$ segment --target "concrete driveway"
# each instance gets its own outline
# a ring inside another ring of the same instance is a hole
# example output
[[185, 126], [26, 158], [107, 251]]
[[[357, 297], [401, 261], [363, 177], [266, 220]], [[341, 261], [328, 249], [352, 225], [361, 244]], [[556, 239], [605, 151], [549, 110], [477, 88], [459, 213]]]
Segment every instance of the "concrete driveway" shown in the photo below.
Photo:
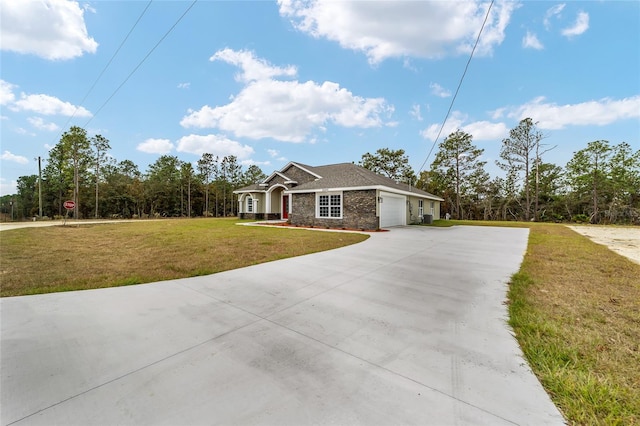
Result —
[[316, 424], [438, 424], [563, 424], [563, 419], [526, 364], [506, 322], [506, 280], [518, 269], [527, 244], [527, 229], [476, 227], [432, 228], [406, 227], [372, 235], [370, 239], [357, 245], [208, 276], [136, 286], [1, 299], [1, 425], [249, 424], [295, 425]]

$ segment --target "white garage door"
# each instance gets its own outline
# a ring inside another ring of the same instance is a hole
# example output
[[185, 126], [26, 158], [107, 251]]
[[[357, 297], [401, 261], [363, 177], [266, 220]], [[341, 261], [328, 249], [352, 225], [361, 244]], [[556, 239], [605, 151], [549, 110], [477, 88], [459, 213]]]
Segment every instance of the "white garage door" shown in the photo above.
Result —
[[392, 226], [402, 225], [406, 225], [406, 198], [400, 195], [384, 192], [380, 192], [380, 196], [382, 199], [380, 206], [380, 227], [384, 228]]

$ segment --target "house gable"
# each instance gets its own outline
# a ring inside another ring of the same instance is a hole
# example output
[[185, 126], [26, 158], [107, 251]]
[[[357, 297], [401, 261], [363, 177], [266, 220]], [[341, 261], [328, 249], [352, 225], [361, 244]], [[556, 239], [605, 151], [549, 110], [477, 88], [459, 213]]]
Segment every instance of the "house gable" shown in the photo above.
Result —
[[265, 188], [271, 185], [278, 184], [283, 184], [288, 181], [290, 181], [290, 178], [281, 172], [277, 171], [276, 171], [259, 184], [264, 188]]
[[296, 163], [291, 162], [284, 167], [281, 171], [284, 175], [288, 176], [292, 184], [296, 185], [300, 185], [315, 181], [323, 178], [318, 174], [313, 172], [311, 167], [307, 166], [303, 166]]
[[294, 162], [290, 162], [280, 170], [273, 173], [261, 183], [235, 191], [236, 194], [261, 192], [257, 206], [263, 206], [260, 210], [264, 209], [264, 218], [287, 218], [292, 225], [373, 230], [379, 229], [382, 221], [389, 226], [420, 222], [424, 215], [431, 214], [434, 219], [439, 219], [440, 202], [444, 199], [413, 187], [409, 184], [398, 182], [352, 163], [345, 163], [314, 167]]

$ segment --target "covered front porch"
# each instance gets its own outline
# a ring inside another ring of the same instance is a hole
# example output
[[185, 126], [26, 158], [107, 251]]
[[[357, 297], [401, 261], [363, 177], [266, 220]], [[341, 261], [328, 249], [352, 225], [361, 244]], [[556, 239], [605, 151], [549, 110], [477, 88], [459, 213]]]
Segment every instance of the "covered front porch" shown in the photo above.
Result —
[[286, 186], [277, 184], [264, 189], [244, 192], [238, 195], [238, 210], [240, 219], [271, 220], [287, 220], [291, 211], [290, 195], [283, 192], [288, 189]]

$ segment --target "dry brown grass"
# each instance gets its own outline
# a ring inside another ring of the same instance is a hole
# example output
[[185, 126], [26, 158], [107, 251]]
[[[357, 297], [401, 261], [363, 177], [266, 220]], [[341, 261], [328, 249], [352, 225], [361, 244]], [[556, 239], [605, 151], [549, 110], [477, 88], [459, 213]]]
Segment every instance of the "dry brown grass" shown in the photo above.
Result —
[[563, 226], [534, 224], [530, 227], [531, 231], [527, 253], [520, 272], [513, 278], [510, 295], [510, 318], [520, 343], [534, 371], [571, 424], [638, 424], [640, 420], [640, 266]]
[[107, 287], [143, 283], [208, 274], [289, 257], [331, 249], [363, 241], [368, 236], [360, 234], [323, 232], [289, 229], [237, 226], [237, 219], [183, 219], [145, 222], [87, 225], [71, 225], [3, 231], [0, 235], [0, 245], [2, 252], [0, 270], [0, 296], [10, 296]]
[[569, 424], [578, 425], [640, 425], [640, 266], [560, 224], [509, 222], [437, 221], [436, 226], [470, 225], [530, 227], [528, 248], [519, 272], [512, 277], [509, 293], [509, 307], [510, 323], [529, 363], [556, 405], [560, 408]]

